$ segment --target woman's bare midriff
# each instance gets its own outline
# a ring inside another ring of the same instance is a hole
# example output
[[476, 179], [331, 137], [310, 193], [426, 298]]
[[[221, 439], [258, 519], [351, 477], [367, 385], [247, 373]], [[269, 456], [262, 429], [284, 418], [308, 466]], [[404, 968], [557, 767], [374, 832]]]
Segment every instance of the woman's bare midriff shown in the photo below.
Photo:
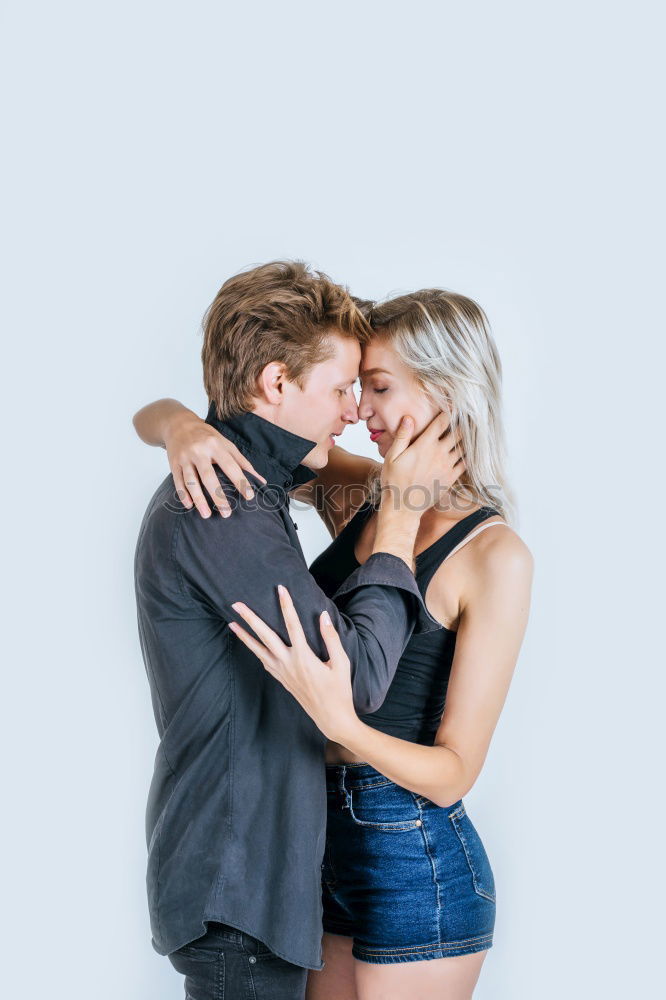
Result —
[[325, 762], [331, 764], [365, 763], [362, 759], [353, 754], [346, 748], [340, 744], [329, 741], [326, 746], [325, 755]]

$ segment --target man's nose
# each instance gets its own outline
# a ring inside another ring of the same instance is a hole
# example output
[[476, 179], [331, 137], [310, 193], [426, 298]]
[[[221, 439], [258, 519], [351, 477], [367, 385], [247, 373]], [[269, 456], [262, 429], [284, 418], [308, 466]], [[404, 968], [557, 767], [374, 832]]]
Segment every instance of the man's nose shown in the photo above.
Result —
[[345, 423], [356, 424], [359, 420], [358, 406], [355, 398], [353, 396], [352, 399], [348, 401], [343, 412], [342, 417]]

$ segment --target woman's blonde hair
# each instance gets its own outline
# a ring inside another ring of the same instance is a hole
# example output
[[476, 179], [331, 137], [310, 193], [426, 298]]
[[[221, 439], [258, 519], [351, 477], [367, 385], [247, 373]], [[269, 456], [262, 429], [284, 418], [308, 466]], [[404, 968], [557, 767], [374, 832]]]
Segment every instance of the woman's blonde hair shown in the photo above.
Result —
[[[494, 507], [508, 521], [513, 521], [516, 513], [515, 501], [506, 476], [506, 451], [501, 399], [502, 370], [499, 356], [486, 315], [476, 302], [460, 294], [438, 289], [425, 289], [362, 308], [375, 334], [390, 344], [435, 407], [451, 410], [451, 428], [460, 430], [466, 470], [451, 490], [455, 502]], [[381, 494], [379, 475], [370, 482], [371, 496], [375, 503]]]

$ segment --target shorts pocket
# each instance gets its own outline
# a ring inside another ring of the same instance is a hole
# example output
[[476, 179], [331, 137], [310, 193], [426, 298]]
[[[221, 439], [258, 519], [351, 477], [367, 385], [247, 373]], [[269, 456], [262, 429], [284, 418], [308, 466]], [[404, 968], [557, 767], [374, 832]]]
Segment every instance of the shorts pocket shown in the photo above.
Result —
[[464, 805], [461, 805], [449, 815], [450, 819], [463, 848], [472, 877], [474, 888], [477, 894], [495, 903], [496, 898], [495, 884], [491, 865], [481, 839], [471, 820], [467, 814]]
[[415, 829], [422, 826], [418, 808], [411, 793], [392, 782], [388, 781], [380, 784], [370, 785], [352, 789], [350, 793], [349, 807], [352, 820], [358, 825], [384, 831], [401, 832]]

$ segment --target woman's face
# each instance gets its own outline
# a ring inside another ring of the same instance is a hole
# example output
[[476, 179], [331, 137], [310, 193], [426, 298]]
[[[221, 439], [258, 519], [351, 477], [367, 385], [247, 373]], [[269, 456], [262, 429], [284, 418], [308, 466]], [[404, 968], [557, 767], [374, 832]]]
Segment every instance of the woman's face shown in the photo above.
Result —
[[363, 347], [359, 377], [361, 381], [361, 395], [358, 408], [359, 419], [366, 421], [372, 440], [376, 442], [380, 454], [383, 458], [391, 445], [402, 417], [406, 415], [412, 416], [415, 422], [413, 438], [418, 436], [439, 411], [428, 399], [412, 374], [404, 365], [391, 346], [380, 337], [375, 337]]

